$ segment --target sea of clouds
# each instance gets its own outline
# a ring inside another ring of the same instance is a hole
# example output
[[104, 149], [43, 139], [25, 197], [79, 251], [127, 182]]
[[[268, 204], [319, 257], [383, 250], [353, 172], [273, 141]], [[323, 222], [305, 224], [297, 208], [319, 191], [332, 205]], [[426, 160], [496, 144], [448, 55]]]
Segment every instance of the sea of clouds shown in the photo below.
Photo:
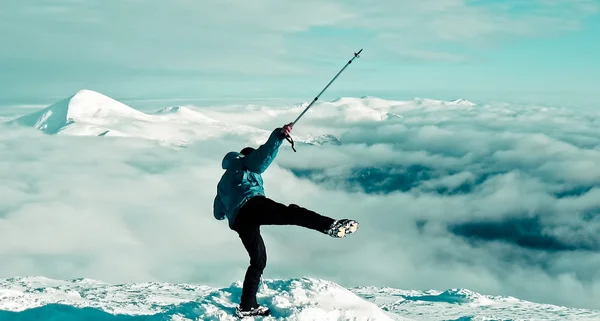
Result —
[[[348, 286], [369, 285], [414, 289], [466, 288], [486, 294], [512, 295], [526, 300], [600, 309], [600, 167], [599, 112], [592, 109], [509, 104], [466, 103], [442, 104], [425, 100], [396, 102], [368, 99], [344, 99], [314, 106], [293, 130], [296, 135], [333, 134], [340, 142], [315, 146], [299, 144], [295, 154], [286, 142], [264, 177], [267, 196], [284, 203], [295, 203], [332, 217], [357, 219], [361, 224], [358, 234], [339, 240], [296, 227], [262, 227], [269, 256], [264, 278], [320, 277]], [[237, 235], [224, 222], [213, 219], [212, 206], [224, 154], [250, 144], [245, 135], [223, 135], [223, 139], [195, 139], [184, 148], [175, 148], [144, 139], [112, 137], [48, 136], [34, 129], [0, 126], [0, 262], [0, 277], [39, 275], [54, 278], [84, 277], [113, 282], [145, 281], [190, 282], [221, 286], [242, 279], [249, 260]], [[214, 119], [270, 130], [295, 119], [302, 106], [193, 106]], [[36, 110], [3, 107], [3, 121]]]

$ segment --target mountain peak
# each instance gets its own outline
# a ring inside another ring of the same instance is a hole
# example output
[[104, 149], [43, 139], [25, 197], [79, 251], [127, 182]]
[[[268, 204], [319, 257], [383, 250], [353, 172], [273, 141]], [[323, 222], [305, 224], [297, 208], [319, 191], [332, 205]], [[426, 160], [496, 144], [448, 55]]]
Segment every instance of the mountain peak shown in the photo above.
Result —
[[[16, 124], [36, 128], [48, 134], [55, 134], [76, 123], [86, 123], [92, 119], [113, 116], [124, 118], [130, 118], [145, 119], [147, 115], [135, 109], [93, 90], [83, 89], [78, 91], [73, 95], [57, 102], [39, 111], [22, 116], [10, 122]], [[107, 130], [99, 126], [93, 127], [99, 134]]]

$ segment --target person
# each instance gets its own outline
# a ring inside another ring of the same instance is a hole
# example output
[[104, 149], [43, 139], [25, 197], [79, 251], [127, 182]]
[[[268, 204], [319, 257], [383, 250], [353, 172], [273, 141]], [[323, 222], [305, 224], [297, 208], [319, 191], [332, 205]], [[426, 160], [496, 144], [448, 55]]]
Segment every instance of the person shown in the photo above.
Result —
[[263, 181], [261, 174], [265, 172], [276, 157], [283, 140], [290, 135], [293, 124], [289, 123], [272, 131], [267, 141], [256, 149], [252, 147], [245, 147], [239, 152], [228, 152], [222, 160], [222, 167], [225, 171], [217, 185], [217, 194], [214, 199], [214, 217], [218, 220], [228, 219], [230, 229], [236, 231], [250, 258], [250, 264], [245, 274], [240, 302], [235, 312], [240, 317], [271, 314], [267, 307], [258, 305], [256, 298], [259, 283], [266, 265], [267, 258], [265, 245], [260, 232], [260, 225], [293, 225], [311, 229], [335, 238], [341, 238], [356, 231], [358, 227], [358, 222], [350, 219], [341, 219], [337, 220], [320, 214], [295, 204], [284, 205], [265, 196]]

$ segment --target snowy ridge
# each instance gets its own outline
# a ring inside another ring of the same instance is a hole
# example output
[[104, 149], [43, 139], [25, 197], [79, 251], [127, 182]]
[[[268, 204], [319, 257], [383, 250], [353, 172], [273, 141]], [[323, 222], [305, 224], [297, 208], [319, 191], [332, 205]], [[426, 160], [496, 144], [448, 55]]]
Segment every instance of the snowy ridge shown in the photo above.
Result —
[[202, 123], [217, 123], [218, 121], [211, 118], [199, 112], [184, 106], [173, 106], [171, 107], [166, 107], [156, 112], [155, 111], [155, 115], [160, 115], [164, 116], [160, 119], [165, 119], [177, 121], [194, 121]]
[[88, 120], [104, 120], [116, 117], [121, 118], [141, 120], [149, 120], [147, 115], [113, 99], [93, 91], [87, 90], [82, 90], [74, 95], [51, 105], [41, 110], [18, 118], [11, 122], [21, 125], [37, 128], [48, 134], [56, 134], [68, 128], [78, 127], [86, 135], [93, 135], [93, 133], [101, 133], [107, 130], [102, 125], [108, 125], [106, 121], [88, 122]]
[[[488, 296], [463, 289], [453, 289], [445, 291], [408, 291], [389, 288], [363, 287], [346, 289], [332, 282], [310, 278], [300, 278], [287, 280], [264, 280], [259, 290], [258, 297], [259, 302], [272, 308], [272, 316], [258, 319], [267, 320], [295, 320], [299, 321], [336, 320], [370, 321], [387, 320], [496, 320], [500, 319], [521, 320], [600, 320], [600, 311], [577, 309], [528, 302], [510, 297]], [[134, 317], [126, 320], [238, 320], [233, 314], [241, 292], [241, 282], [237, 282], [226, 288], [217, 288], [201, 285], [155, 282], [112, 284], [90, 279], [57, 280], [41, 277], [0, 279], [0, 320], [9, 320], [26, 318], [35, 314], [44, 318], [67, 317], [84, 320], [94, 316], [98, 320], [120, 320], [126, 315]]]
[[[201, 112], [185, 106], [170, 106], [148, 114], [133, 108], [100, 93], [90, 90], [81, 90], [75, 94], [38, 111], [21, 116], [6, 123], [38, 129], [50, 135], [93, 136], [114, 136], [138, 138], [153, 140], [173, 146], [184, 146], [195, 140], [204, 140], [213, 139], [229, 135], [236, 135], [244, 138], [250, 143], [259, 144], [264, 142], [272, 129], [267, 130], [223, 120], [217, 120]], [[322, 137], [304, 136], [298, 135], [295, 139], [298, 143], [313, 144], [332, 141], [327, 135]]]
[[368, 286], [351, 289], [354, 293], [376, 304], [384, 310], [396, 315], [403, 316], [417, 320], [487, 320], [511, 320], [515, 321], [536, 320], [600, 320], [600, 311], [581, 309], [531, 302], [508, 296], [498, 296], [484, 295], [465, 289], [451, 289], [443, 291], [432, 290], [428, 291], [403, 290], [386, 287], [380, 288]]
[[[186, 107], [166, 107], [153, 114], [147, 114], [99, 93], [89, 90], [81, 90], [74, 95], [49, 106], [39, 111], [22, 116], [9, 123], [36, 128], [48, 134], [83, 136], [121, 136], [142, 138], [164, 142], [174, 145], [184, 145], [194, 137], [204, 139], [212, 138], [233, 130], [232, 126], [216, 121]], [[234, 131], [253, 136], [264, 136], [266, 131], [242, 126], [237, 126]], [[194, 133], [189, 134], [190, 130]]]
[[[403, 101], [387, 100], [375, 97], [365, 96], [360, 98], [348, 97], [344, 97], [338, 98], [330, 102], [317, 102], [311, 110], [310, 118], [319, 119], [325, 119], [337, 123], [346, 123], [376, 121], [385, 121], [405, 118], [401, 114], [417, 110], [430, 109], [432, 110], [441, 109], [447, 110], [452, 109], [467, 109], [474, 108], [475, 104], [469, 101], [463, 99], [459, 99], [452, 101], [445, 101], [419, 98], [415, 98], [411, 100]], [[299, 114], [308, 104], [303, 104], [287, 111]]]
[[[185, 106], [169, 106], [152, 113], [145, 113], [100, 93], [90, 90], [81, 90], [75, 94], [38, 111], [26, 114], [7, 123], [35, 128], [52, 135], [93, 136], [115, 136], [148, 139], [176, 146], [184, 146], [195, 140], [212, 139], [228, 135], [235, 135], [246, 138], [249, 143], [263, 143], [271, 131], [242, 124], [249, 118], [266, 118], [284, 117], [293, 119], [306, 107], [307, 103], [291, 106], [272, 107], [246, 106], [247, 112], [240, 114], [238, 109], [231, 111], [221, 108], [217, 111], [208, 108], [201, 111]], [[366, 96], [361, 98], [343, 97], [330, 102], [317, 102], [310, 113], [310, 118], [302, 121], [327, 121], [334, 124], [370, 121], [386, 121], [403, 120], [403, 114], [415, 109], [432, 108], [472, 108], [475, 104], [462, 99], [448, 102], [444, 101], [417, 98], [407, 101], [395, 101]], [[326, 144], [340, 144], [333, 132], [315, 134], [307, 133], [303, 135], [296, 133], [294, 139], [299, 143], [319, 145]]]

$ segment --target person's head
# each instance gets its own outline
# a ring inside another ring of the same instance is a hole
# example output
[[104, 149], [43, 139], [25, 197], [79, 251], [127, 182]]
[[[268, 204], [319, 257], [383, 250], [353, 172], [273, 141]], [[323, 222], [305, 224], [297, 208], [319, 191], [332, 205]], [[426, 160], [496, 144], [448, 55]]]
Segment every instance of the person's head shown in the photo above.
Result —
[[255, 150], [255, 148], [251, 147], [247, 147], [243, 148], [240, 152], [242, 155], [246, 156]]

